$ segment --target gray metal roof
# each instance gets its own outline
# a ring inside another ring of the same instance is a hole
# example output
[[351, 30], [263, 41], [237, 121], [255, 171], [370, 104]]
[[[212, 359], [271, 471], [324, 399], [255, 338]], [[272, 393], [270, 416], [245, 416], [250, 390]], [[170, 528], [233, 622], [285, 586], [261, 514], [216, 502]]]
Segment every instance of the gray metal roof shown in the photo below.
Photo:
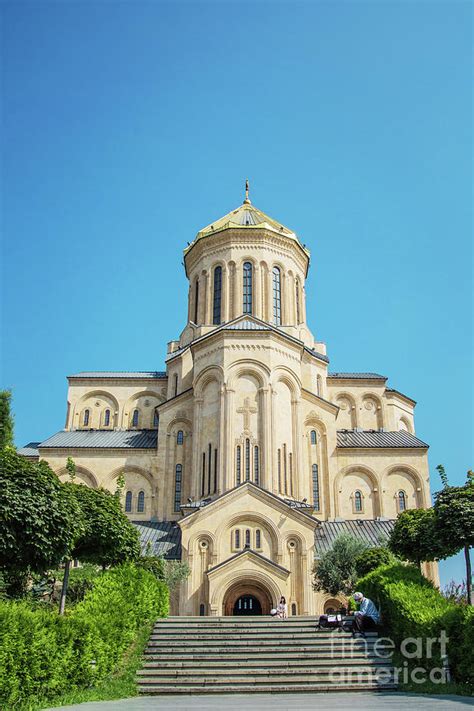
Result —
[[405, 394], [400, 392], [399, 390], [392, 388], [386, 388], [386, 393], [393, 393], [399, 395], [404, 398], [416, 405], [416, 401], [411, 398]]
[[269, 326], [262, 323], [259, 323], [246, 319], [233, 324], [230, 324], [221, 330], [239, 330], [243, 331], [248, 330], [257, 331], [272, 330]]
[[387, 377], [376, 373], [364, 372], [359, 373], [353, 372], [332, 372], [327, 375], [328, 378], [347, 379], [364, 379], [383, 380], [387, 380]]
[[128, 430], [124, 431], [116, 430], [75, 430], [73, 431], [62, 431], [57, 433], [43, 442], [39, 445], [41, 449], [48, 448], [114, 448], [137, 449], [154, 449], [157, 445], [157, 430]]
[[40, 444], [40, 442], [30, 442], [23, 447], [17, 450], [17, 453], [22, 456], [29, 457], [39, 457], [38, 447]]
[[329, 358], [325, 355], [318, 352], [313, 349], [306, 347], [305, 346], [305, 350], [310, 353], [315, 357], [324, 362], [329, 363]]
[[407, 431], [380, 431], [372, 430], [366, 431], [344, 430], [337, 430], [337, 447], [342, 448], [428, 448], [428, 445]]
[[315, 530], [315, 553], [317, 558], [328, 551], [337, 537], [342, 534], [349, 534], [373, 546], [379, 545], [389, 537], [394, 525], [394, 520], [359, 520], [327, 521], [321, 522], [321, 526]]
[[80, 378], [103, 379], [163, 379], [167, 378], [166, 372], [158, 371], [84, 371], [68, 376], [70, 378]]
[[132, 521], [138, 530], [140, 537], [141, 548], [143, 554], [149, 554], [158, 556], [162, 556], [167, 559], [181, 559], [181, 530], [177, 523], [171, 522], [158, 522], [148, 521], [144, 522]]

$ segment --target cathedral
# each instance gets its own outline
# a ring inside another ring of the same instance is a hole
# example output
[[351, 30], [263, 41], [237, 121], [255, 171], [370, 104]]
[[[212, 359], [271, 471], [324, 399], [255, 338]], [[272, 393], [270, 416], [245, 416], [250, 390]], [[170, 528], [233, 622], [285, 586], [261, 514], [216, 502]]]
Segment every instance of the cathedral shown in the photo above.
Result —
[[[45, 459], [61, 480], [67, 480], [66, 461], [71, 456], [77, 465], [77, 482], [116, 491], [118, 477], [124, 476], [123, 508], [140, 532], [144, 551], [189, 562], [191, 573], [180, 589], [173, 613], [186, 615], [268, 614], [283, 594], [286, 598], [290, 615], [312, 615], [336, 608], [340, 602], [312, 589], [312, 566], [340, 533], [347, 532], [375, 545], [388, 536], [397, 514], [408, 508], [431, 506], [427, 445], [415, 436], [414, 400], [388, 385], [386, 376], [368, 372], [331, 372], [325, 343], [316, 340], [307, 325], [305, 286], [311, 255], [294, 232], [252, 205], [246, 189], [244, 204], [200, 230], [184, 251], [184, 266], [189, 285], [187, 322], [179, 338], [168, 343], [165, 370], [150, 372], [82, 372], [69, 376], [66, 427], [41, 443], [30, 443], [19, 452], [30, 459]], [[436, 565], [426, 564], [426, 573], [436, 581]]]

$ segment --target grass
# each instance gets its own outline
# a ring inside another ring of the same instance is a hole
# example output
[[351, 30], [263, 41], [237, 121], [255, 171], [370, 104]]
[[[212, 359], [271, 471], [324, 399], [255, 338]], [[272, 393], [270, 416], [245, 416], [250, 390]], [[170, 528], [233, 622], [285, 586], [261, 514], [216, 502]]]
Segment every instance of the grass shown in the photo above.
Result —
[[41, 709], [78, 704], [83, 702], [111, 700], [128, 698], [137, 696], [136, 673], [141, 666], [143, 652], [151, 633], [154, 622], [149, 622], [140, 629], [135, 640], [124, 655], [120, 665], [111, 676], [104, 680], [94, 688], [71, 691], [70, 693], [46, 700], [38, 698], [27, 702], [14, 711], [37, 711]]

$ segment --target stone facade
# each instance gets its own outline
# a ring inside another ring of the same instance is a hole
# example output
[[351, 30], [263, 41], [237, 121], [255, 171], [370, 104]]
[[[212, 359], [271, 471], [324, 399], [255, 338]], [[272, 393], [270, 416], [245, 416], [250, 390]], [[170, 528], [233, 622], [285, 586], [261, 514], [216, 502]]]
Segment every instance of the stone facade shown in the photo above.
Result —
[[[183, 255], [189, 286], [188, 318], [180, 339], [169, 342], [165, 373], [80, 373], [69, 378], [66, 430], [39, 445], [39, 453], [63, 479], [68, 455], [76, 460], [78, 479], [89, 486], [113, 489], [121, 472], [125, 477], [124, 506], [132, 521], [176, 521], [182, 532], [182, 558], [190, 562], [192, 574], [180, 591], [180, 614], [230, 615], [240, 599], [251, 599], [264, 612], [284, 594], [292, 614], [322, 613], [327, 596], [312, 592], [310, 573], [315, 555], [315, 531], [325, 520], [393, 520], [402, 508], [430, 506], [427, 446], [415, 436], [413, 399], [387, 387], [385, 377], [370, 373], [329, 373], [325, 344], [316, 340], [307, 325], [305, 285], [310, 255], [293, 232], [252, 206], [247, 198], [243, 205], [198, 233]], [[436, 579], [436, 566], [429, 566], [428, 573]]]

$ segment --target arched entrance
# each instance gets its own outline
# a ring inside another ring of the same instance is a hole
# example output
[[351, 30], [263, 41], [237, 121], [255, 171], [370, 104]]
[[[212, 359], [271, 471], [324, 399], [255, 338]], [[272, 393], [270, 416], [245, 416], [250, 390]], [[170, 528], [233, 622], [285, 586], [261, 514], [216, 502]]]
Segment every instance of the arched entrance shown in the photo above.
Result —
[[268, 615], [273, 607], [272, 597], [268, 590], [260, 584], [252, 581], [240, 581], [229, 588], [224, 597], [223, 606], [223, 614], [227, 616], [236, 615]]

